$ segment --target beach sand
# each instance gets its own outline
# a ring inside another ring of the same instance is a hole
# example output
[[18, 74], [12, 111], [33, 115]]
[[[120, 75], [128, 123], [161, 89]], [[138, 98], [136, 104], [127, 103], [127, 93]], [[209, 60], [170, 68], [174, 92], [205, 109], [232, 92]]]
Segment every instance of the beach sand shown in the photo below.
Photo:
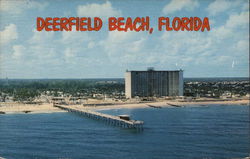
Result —
[[[100, 106], [88, 106], [88, 107], [81, 105], [71, 105], [71, 107], [75, 107], [79, 109], [101, 110], [116, 109], [130, 109], [139, 108], [160, 107], [173, 107], [194, 106], [206, 106], [214, 104], [219, 105], [249, 105], [249, 100], [245, 99], [241, 99], [243, 100], [219, 101], [204, 101], [188, 102], [184, 102], [173, 100], [167, 100], [159, 102], [138, 103], [132, 104], [125, 104], [127, 103], [110, 105]], [[54, 107], [53, 108], [53, 104], [32, 104], [12, 103], [1, 103], [0, 108], [0, 114], [22, 113], [47, 113], [62, 112], [66, 112], [58, 108]]]
[[62, 112], [66, 112], [58, 108], [54, 107], [53, 108], [53, 104], [31, 104], [13, 103], [1, 103], [0, 108], [0, 115], [1, 113], [1, 112], [6, 114], [21, 113], [47, 113]]
[[149, 108], [150, 106], [153, 107], [176, 107], [193, 106], [201, 106], [216, 105], [249, 105], [249, 100], [247, 100], [243, 99], [245, 100], [229, 101], [211, 101], [193, 102], [181, 102], [172, 100], [168, 100], [161, 102], [140, 103], [136, 104], [130, 104], [114, 105], [106, 106], [90, 107], [85, 107], [87, 108], [95, 110], [99, 110], [116, 109], [121, 109], [126, 108], [124, 109], [142, 108]]

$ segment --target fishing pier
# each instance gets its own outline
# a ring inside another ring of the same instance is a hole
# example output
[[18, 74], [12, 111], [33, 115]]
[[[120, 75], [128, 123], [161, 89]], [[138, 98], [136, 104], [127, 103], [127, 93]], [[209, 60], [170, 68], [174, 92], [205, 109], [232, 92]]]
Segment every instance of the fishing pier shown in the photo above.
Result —
[[115, 116], [106, 114], [93, 111], [85, 109], [72, 108], [69, 106], [58, 105], [54, 105], [54, 107], [61, 108], [59, 109], [65, 110], [69, 112], [72, 112], [95, 120], [99, 120], [107, 123], [111, 125], [112, 125], [124, 128], [128, 128], [132, 129], [143, 130], [143, 126], [144, 122], [142, 121], [135, 120], [131, 120], [127, 117], [124, 117], [124, 115], [119, 116]]

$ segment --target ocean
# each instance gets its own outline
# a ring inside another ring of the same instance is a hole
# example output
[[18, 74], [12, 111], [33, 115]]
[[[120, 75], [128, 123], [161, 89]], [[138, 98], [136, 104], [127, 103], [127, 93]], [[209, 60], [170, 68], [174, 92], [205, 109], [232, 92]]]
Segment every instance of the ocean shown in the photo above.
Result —
[[129, 114], [132, 119], [143, 120], [145, 123], [143, 131], [139, 131], [121, 128], [109, 125], [100, 121], [90, 119], [71, 113], [26, 114], [8, 114], [0, 115], [0, 156], [9, 159], [35, 159], [57, 158], [78, 159], [82, 158], [101, 159], [160, 159], [207, 158], [215, 159], [232, 158], [241, 158], [249, 156], [250, 143], [249, 132], [249, 106], [236, 106], [213, 105], [201, 107], [193, 106], [179, 108], [175, 107], [158, 109], [154, 108], [136, 109], [125, 109], [103, 110], [101, 112], [114, 115]]

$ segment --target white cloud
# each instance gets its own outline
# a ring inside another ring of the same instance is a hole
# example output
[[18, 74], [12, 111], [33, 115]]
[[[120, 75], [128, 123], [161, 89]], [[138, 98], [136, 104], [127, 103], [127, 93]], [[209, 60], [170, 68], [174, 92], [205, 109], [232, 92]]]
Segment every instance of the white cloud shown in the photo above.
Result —
[[197, 0], [170, 0], [172, 1], [163, 8], [163, 13], [166, 14], [170, 14], [175, 12], [178, 11], [185, 9], [185, 10], [190, 11], [199, 6], [199, 4]]
[[245, 52], [248, 53], [249, 51], [249, 40], [241, 40], [237, 42], [236, 46], [236, 50], [241, 52]]
[[240, 14], [236, 14], [230, 15], [230, 16], [227, 22], [226, 21], [226, 26], [230, 28], [235, 28], [245, 26], [249, 26], [249, 11], [245, 12], [241, 12]]
[[145, 51], [147, 49], [145, 49], [148, 37], [147, 33], [139, 32], [127, 32], [111, 31], [113, 32], [109, 32], [107, 38], [103, 40], [99, 43], [100, 46], [104, 48], [105, 53], [106, 53], [108, 58], [110, 59], [112, 63], [119, 65], [127, 64], [128, 63], [132, 63], [139, 60], [143, 56], [146, 54]]
[[210, 16], [215, 16], [219, 14], [220, 13], [231, 12], [236, 10], [233, 10], [237, 7], [241, 6], [242, 10], [249, 10], [249, 4], [248, 0], [247, 1], [243, 0], [235, 0], [237, 1], [229, 0], [215, 0], [214, 2], [210, 3], [207, 9], [206, 9]]
[[23, 45], [14, 45], [13, 48], [14, 52], [13, 50], [13, 58], [18, 59], [19, 58], [25, 53], [26, 49]]
[[95, 44], [92, 40], [91, 42], [88, 43], [88, 49], [90, 49], [94, 48]]
[[131, 46], [127, 49], [131, 52], [135, 52], [134, 53], [141, 51], [142, 48], [146, 40], [146, 38], [144, 37], [139, 38], [141, 39], [135, 40], [135, 41], [131, 43]]
[[[108, 35], [107, 39], [101, 42], [108, 53], [108, 54], [113, 56], [114, 55], [122, 54], [125, 52], [138, 52], [143, 47], [143, 43], [145, 40], [145, 38], [142, 33], [131, 32], [127, 32], [111, 31], [113, 32], [109, 32]], [[123, 48], [122, 50], [120, 49]]]
[[57, 61], [63, 60], [68, 63], [68, 62], [72, 62], [72, 58], [83, 51], [83, 47], [84, 49], [88, 44], [91, 38], [87, 35], [89, 34], [85, 32], [74, 31], [76, 30], [74, 28], [72, 31], [68, 32], [60, 32], [62, 33], [57, 32], [49, 31], [51, 32], [33, 30], [33, 36], [28, 40], [29, 46], [27, 47], [30, 54], [29, 55], [33, 57], [36, 61], [41, 61], [46, 59], [46, 62], [55, 64], [59, 62]]
[[[161, 65], [169, 61], [171, 63], [170, 67], [178, 63], [178, 65], [185, 69], [187, 68], [190, 69], [191, 67], [208, 66], [211, 68], [219, 68], [224, 71], [228, 69], [231, 65], [233, 60], [235, 61], [234, 67], [236, 67], [236, 61], [238, 61], [238, 64], [244, 66], [248, 59], [249, 49], [249, 12], [243, 11], [239, 13], [235, 12], [228, 16], [228, 18], [224, 24], [216, 28], [212, 28], [210, 32], [166, 32], [162, 35], [161, 40], [158, 44], [158, 49], [154, 55], [155, 59], [148, 56], [148, 58], [154, 61], [158, 61]], [[156, 58], [157, 56], [160, 58]]]
[[56, 34], [52, 31], [41, 31], [33, 30], [33, 35], [30, 39], [29, 42], [33, 44], [37, 44], [52, 43], [50, 42], [54, 41], [54, 34]]
[[62, 37], [60, 41], [59, 42], [60, 45], [65, 45], [63, 53], [65, 62], [70, 63], [71, 63], [75, 60], [72, 61], [72, 57], [73, 58], [77, 56], [83, 55], [83, 56], [89, 53], [90, 52], [85, 50], [89, 49], [93, 49], [95, 47], [95, 43], [92, 41], [90, 41], [94, 38], [90, 36], [91, 33], [76, 31], [75, 29], [69, 32], [62, 32]]
[[43, 10], [48, 4], [45, 2], [41, 3], [41, 1], [37, 2], [39, 1], [25, 0], [1, 0], [0, 3], [0, 11], [6, 12], [14, 14], [19, 14], [28, 9], [34, 9]]
[[18, 38], [18, 34], [16, 25], [14, 24], [9, 24], [9, 25], [5, 27], [3, 31], [0, 32], [0, 44], [2, 45], [7, 44], [13, 40], [16, 40]]
[[108, 1], [105, 2], [107, 3], [100, 4], [94, 3], [85, 5], [81, 5], [77, 7], [77, 15], [80, 17], [98, 17], [105, 18], [117, 16], [121, 16], [121, 11], [116, 9], [112, 7], [112, 4]]
[[65, 57], [67, 58], [74, 57], [76, 53], [75, 50], [74, 50], [71, 48], [66, 48], [65, 52], [64, 53]]
[[91, 37], [87, 35], [89, 34], [86, 32], [76, 31], [74, 27], [72, 30], [73, 31], [63, 31], [62, 33], [62, 37], [61, 42], [65, 44], [78, 44], [82, 42], [91, 40]]
[[204, 34], [206, 33], [198, 32], [165, 32], [162, 36], [161, 38], [164, 48], [169, 55], [190, 55], [195, 56], [193, 55], [201, 54], [207, 51], [207, 49], [211, 47], [212, 46], [212, 42], [213, 40], [207, 35]]
[[[242, 12], [238, 14], [233, 14], [229, 16], [228, 20], [226, 21], [225, 25], [223, 25], [219, 27], [212, 29], [211, 32], [214, 38], [219, 39], [224, 39], [229, 38], [233, 36], [237, 36], [238, 35], [234, 33], [237, 32], [241, 32], [241, 29], [247, 28], [249, 28], [249, 12]], [[248, 30], [250, 29], [246, 29]], [[247, 31], [246, 33], [248, 33]]]
[[208, 13], [211, 15], [215, 15], [219, 13], [224, 12], [230, 8], [231, 8], [233, 3], [229, 1], [223, 0], [216, 0], [210, 4], [209, 5], [207, 9]]
[[[57, 45], [53, 43], [51, 43], [51, 45], [43, 45], [45, 44], [39, 45], [32, 45], [28, 47], [29, 55], [29, 56], [33, 56], [33, 59], [42, 62], [55, 61], [59, 58], [61, 57], [57, 55], [57, 50], [53, 45]], [[47, 60], [45, 61], [42, 60]]]
[[49, 59], [52, 61], [56, 56], [56, 52], [57, 52], [55, 48], [61, 48], [57, 46], [59, 45], [59, 44], [54, 32], [41, 31], [33, 30], [33, 36], [28, 40], [29, 44], [27, 47], [27, 51], [28, 50], [30, 55], [35, 57], [33, 58], [36, 59]]
[[233, 30], [229, 28], [223, 25], [224, 26], [217, 27], [219, 28], [215, 28], [211, 31], [211, 35], [213, 35], [215, 39], [219, 39], [219, 40], [228, 38], [234, 35], [232, 31]]

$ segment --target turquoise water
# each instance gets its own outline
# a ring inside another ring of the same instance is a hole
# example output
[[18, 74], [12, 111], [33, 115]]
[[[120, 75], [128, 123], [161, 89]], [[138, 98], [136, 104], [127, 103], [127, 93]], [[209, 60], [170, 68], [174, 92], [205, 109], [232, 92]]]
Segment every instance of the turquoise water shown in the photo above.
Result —
[[124, 129], [108, 125], [102, 122], [93, 120], [70, 113], [34, 114], [10, 114], [0, 115], [0, 157], [20, 159], [35, 158], [39, 159], [48, 158], [80, 158], [107, 159], [105, 158], [118, 159], [126, 158], [133, 159], [156, 159], [169, 158], [173, 159], [186, 158], [228, 158], [245, 157], [249, 155], [249, 106], [215, 106], [203, 107], [164, 108], [160, 109], [149, 108], [143, 109], [128, 109], [106, 110], [101, 112], [115, 115], [122, 114], [130, 114], [133, 119], [141, 120], [145, 121], [144, 131], [140, 132], [133, 130]]

